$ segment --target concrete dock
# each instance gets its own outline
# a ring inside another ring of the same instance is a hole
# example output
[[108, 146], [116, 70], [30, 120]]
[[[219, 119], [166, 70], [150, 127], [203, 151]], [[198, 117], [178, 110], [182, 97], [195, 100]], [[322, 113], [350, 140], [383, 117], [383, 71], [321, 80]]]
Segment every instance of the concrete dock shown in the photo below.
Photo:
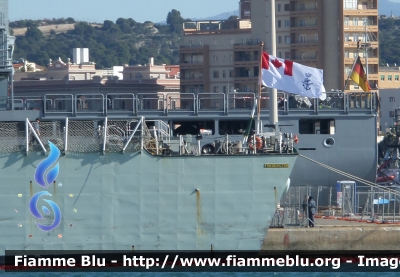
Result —
[[382, 224], [352, 221], [348, 221], [335, 219], [329, 219], [315, 218], [315, 228], [299, 227], [269, 228], [263, 244], [263, 250], [319, 250], [398, 250], [400, 243], [400, 224]]

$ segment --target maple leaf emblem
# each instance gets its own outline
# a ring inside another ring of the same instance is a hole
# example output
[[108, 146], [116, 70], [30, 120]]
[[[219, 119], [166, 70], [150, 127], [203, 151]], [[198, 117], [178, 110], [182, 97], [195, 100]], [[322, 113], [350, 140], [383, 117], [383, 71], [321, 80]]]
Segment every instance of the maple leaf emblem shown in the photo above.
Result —
[[283, 65], [282, 62], [281, 63], [278, 59], [274, 59], [271, 63], [277, 68], [279, 68]]

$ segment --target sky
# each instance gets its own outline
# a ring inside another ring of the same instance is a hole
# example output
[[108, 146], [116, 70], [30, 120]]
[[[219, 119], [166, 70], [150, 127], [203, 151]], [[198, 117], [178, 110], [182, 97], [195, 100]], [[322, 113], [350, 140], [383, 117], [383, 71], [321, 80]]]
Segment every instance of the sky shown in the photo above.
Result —
[[183, 18], [198, 19], [212, 16], [227, 12], [238, 10], [239, 4], [239, 0], [145, 0], [9, 0], [9, 20], [13, 21], [27, 19], [31, 19], [35, 20], [40, 19], [64, 18], [71, 17], [78, 21], [102, 23], [106, 20], [110, 20], [114, 22], [119, 18], [131, 18], [138, 22], [142, 23], [146, 21], [159, 22], [166, 21], [167, 14], [173, 9], [178, 10]]

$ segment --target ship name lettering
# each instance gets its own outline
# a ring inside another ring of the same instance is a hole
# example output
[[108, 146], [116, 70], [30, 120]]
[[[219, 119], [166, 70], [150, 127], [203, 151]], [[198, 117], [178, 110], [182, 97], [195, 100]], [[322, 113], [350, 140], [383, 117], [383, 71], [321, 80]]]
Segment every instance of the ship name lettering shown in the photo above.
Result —
[[289, 168], [289, 164], [264, 164], [264, 168]]

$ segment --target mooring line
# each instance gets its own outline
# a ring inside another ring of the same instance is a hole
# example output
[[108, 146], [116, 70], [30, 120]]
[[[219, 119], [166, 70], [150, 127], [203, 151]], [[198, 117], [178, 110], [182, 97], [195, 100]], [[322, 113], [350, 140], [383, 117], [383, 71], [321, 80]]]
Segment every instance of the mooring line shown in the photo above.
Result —
[[377, 185], [377, 184], [361, 178], [346, 172], [337, 169], [312, 159], [301, 154], [299, 154], [299, 157], [306, 159], [310, 161], [319, 165], [320, 166], [339, 174], [349, 178], [351, 178], [357, 181], [358, 182], [365, 184], [371, 187], [378, 188], [388, 192], [392, 193], [397, 196], [400, 196], [400, 192], [396, 190], [383, 186]]

